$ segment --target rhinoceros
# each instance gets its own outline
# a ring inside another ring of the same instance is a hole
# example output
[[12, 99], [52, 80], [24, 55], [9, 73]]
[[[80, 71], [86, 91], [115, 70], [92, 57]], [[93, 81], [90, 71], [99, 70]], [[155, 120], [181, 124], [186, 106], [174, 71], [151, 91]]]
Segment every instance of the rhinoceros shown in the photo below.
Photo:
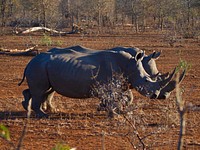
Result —
[[[76, 98], [87, 98], [91, 97], [91, 93], [93, 85], [97, 82], [106, 83], [112, 76], [112, 72], [122, 73], [124, 77], [128, 79], [128, 81], [131, 85], [131, 87], [136, 89], [139, 93], [147, 97], [155, 99], [156, 98], [165, 98], [166, 92], [168, 93], [172, 91], [175, 87], [173, 83], [175, 82], [171, 81], [175, 74], [175, 70], [166, 78], [161, 80], [159, 79], [152, 79], [150, 75], [146, 71], [143, 66], [142, 61], [144, 57], [144, 53], [140, 51], [136, 53], [135, 57], [129, 53], [124, 51], [96, 51], [91, 53], [85, 52], [76, 51], [72, 49], [68, 49], [67, 51], [63, 52], [54, 50], [44, 53], [42, 53], [33, 58], [28, 64], [25, 69], [23, 78], [19, 85], [23, 82], [24, 78], [26, 77], [29, 89], [23, 90], [24, 99], [25, 99], [22, 103], [23, 107], [27, 109], [30, 99], [32, 99], [31, 107], [35, 112], [38, 117], [45, 117], [48, 115], [41, 109], [41, 104], [48, 100], [52, 98], [55, 91], [60, 94], [67, 97]], [[180, 82], [184, 76], [184, 72], [180, 78]]]

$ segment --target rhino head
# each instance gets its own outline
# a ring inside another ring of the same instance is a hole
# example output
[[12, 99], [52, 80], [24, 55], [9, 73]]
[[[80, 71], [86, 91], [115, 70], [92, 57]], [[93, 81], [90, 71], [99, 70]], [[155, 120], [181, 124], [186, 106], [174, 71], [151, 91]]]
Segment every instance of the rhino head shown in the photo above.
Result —
[[152, 54], [148, 55], [144, 55], [144, 57], [142, 61], [143, 66], [145, 70], [149, 75], [153, 77], [158, 77], [156, 76], [160, 73], [159, 72], [157, 68], [156, 63], [155, 61], [159, 58], [161, 53], [159, 52], [155, 52], [155, 50]]
[[[134, 65], [136, 68], [131, 67], [133, 64], [130, 66], [131, 68], [127, 69], [132, 73], [129, 73], [129, 81], [133, 87], [134, 88], [141, 94], [152, 99], [164, 99], [168, 98], [172, 90], [173, 91], [175, 89], [176, 85], [176, 81], [174, 80], [173, 79], [175, 75], [176, 71], [176, 68], [173, 70], [171, 74], [167, 73], [162, 75], [162, 74], [159, 73], [156, 67], [155, 60], [154, 60], [151, 62], [150, 63], [151, 60], [159, 57], [160, 53], [157, 56], [155, 52], [147, 57], [144, 56], [146, 55], [142, 52], [138, 52], [136, 55], [136, 56], [131, 58], [135, 64]], [[179, 79], [179, 83], [182, 81], [185, 75], [185, 70], [180, 77]], [[150, 76], [149, 72], [148, 74], [145, 68], [149, 68], [149, 70], [152, 74]], [[147, 63], [146, 67], [143, 66], [144, 62], [146, 62]], [[146, 59], [145, 61], [143, 60]]]

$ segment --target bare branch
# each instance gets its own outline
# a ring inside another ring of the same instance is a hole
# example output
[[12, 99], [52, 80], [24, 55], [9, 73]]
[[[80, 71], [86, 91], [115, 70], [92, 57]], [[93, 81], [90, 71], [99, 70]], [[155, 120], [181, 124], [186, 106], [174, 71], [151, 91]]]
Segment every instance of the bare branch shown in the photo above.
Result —
[[186, 115], [187, 107], [185, 107], [185, 101], [186, 100], [182, 99], [180, 89], [178, 82], [179, 78], [179, 73], [178, 73], [176, 81], [176, 102], [180, 118], [180, 128], [179, 135], [178, 144], [178, 148], [176, 149], [180, 150], [184, 149], [183, 148], [184, 137], [183, 137], [185, 134], [185, 129], [186, 119]]

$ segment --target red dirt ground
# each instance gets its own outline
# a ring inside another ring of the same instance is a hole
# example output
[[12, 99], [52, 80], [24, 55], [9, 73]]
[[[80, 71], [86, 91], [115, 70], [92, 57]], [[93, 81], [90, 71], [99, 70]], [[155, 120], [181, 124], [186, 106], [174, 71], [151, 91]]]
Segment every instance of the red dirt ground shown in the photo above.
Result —
[[[37, 119], [32, 116], [28, 123], [26, 132], [23, 140], [21, 149], [28, 150], [51, 150], [57, 143], [65, 143], [71, 147], [75, 147], [79, 150], [93, 150], [106, 149], [119, 150], [142, 149], [142, 144], [138, 139], [132, 126], [121, 116], [117, 116], [112, 119], [108, 118], [105, 112], [97, 112], [98, 99], [72, 99], [56, 94], [53, 101], [54, 105], [59, 109], [59, 113], [51, 114], [49, 119]], [[162, 51], [162, 55], [157, 61], [157, 65], [160, 72], [166, 72], [171, 71], [179, 63], [180, 59], [187, 61], [191, 66], [181, 86], [183, 90], [183, 98], [187, 104], [193, 105], [195, 109], [189, 111], [186, 115], [186, 132], [184, 136], [184, 149], [195, 150], [200, 149], [200, 42], [196, 39], [182, 39], [175, 43], [174, 47], [170, 47], [168, 43], [164, 38], [164, 34], [158, 33], [146, 33], [142, 34], [132, 34], [120, 36], [87, 36], [73, 35], [62, 37], [50, 37], [54, 44], [51, 46], [41, 46], [45, 44], [41, 42], [43, 37], [38, 35], [32, 35], [22, 36], [10, 35], [0, 36], [0, 47], [11, 49], [25, 49], [38, 43], [40, 50], [45, 51], [52, 47], [60, 46], [65, 47], [75, 45], [82, 45], [86, 47], [97, 49], [106, 49], [118, 46], [134, 46], [143, 49], [148, 54], [154, 51]], [[144, 144], [147, 149], [177, 149], [180, 124], [176, 104], [175, 92], [174, 91], [168, 100], [151, 100], [142, 96], [133, 90], [134, 98], [134, 104], [137, 108], [130, 120], [134, 123], [141, 138]], [[0, 124], [3, 124], [9, 128], [12, 142], [17, 145], [22, 134], [23, 128], [26, 121], [26, 111], [22, 108], [21, 103], [23, 97], [21, 93], [27, 86], [25, 81], [19, 88], [17, 84], [21, 80], [25, 66], [33, 57], [21, 56], [12, 56], [0, 55]], [[12, 149], [11, 145], [0, 137], [0, 150], [8, 150]]]

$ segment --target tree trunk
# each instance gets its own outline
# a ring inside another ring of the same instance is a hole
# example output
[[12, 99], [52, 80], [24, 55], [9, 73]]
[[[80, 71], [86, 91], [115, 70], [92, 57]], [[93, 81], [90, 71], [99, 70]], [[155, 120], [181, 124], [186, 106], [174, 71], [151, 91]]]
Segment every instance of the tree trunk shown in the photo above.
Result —
[[146, 28], [146, 18], [147, 17], [143, 16], [143, 20], [142, 31], [145, 32]]
[[159, 17], [159, 23], [158, 24], [161, 31], [163, 31], [164, 25], [164, 18], [161, 14]]
[[100, 28], [102, 25], [102, 21], [100, 8], [99, 7], [98, 16], [98, 24]]
[[43, 26], [46, 27], [46, 13], [45, 4], [44, 0], [42, 2], [42, 14], [43, 22]]
[[187, 17], [188, 27], [190, 24], [190, 2], [191, 1], [187, 0]]
[[139, 30], [138, 19], [136, 15], [132, 15], [132, 23], [135, 27], [135, 30], [137, 34]]
[[162, 15], [161, 20], [161, 26], [160, 24], [161, 28], [161, 31], [163, 31], [164, 25], [164, 17]]
[[4, 27], [5, 25], [5, 16], [6, 4], [6, 0], [2, 0], [1, 3], [1, 12], [2, 18], [1, 19], [2, 21], [1, 26]]

